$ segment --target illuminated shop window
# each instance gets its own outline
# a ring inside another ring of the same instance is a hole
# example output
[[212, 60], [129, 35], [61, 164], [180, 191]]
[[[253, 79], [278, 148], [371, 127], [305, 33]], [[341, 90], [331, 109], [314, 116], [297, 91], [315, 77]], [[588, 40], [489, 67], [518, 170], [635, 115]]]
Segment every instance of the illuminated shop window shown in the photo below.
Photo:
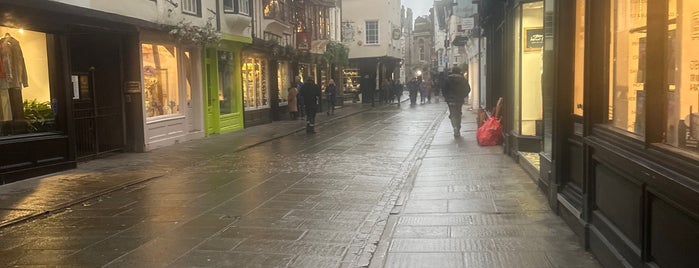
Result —
[[291, 83], [292, 83], [289, 71], [290, 71], [289, 62], [283, 61], [278, 62], [278, 72], [277, 76], [278, 82], [278, 88], [279, 98], [280, 104], [286, 104], [288, 101], [288, 88], [291, 87]]
[[254, 56], [248, 56], [244, 58], [242, 67], [243, 85], [244, 96], [243, 100], [245, 109], [248, 110], [264, 108], [269, 108], [267, 77], [267, 60], [265, 59]]
[[645, 98], [646, 62], [647, 0], [614, 0], [610, 2], [612, 6], [611, 20], [610, 65], [609, 112], [610, 123], [617, 128], [640, 135], [644, 135], [645, 129]]
[[[47, 34], [39, 32], [7, 27], [0, 27], [0, 83], [0, 139], [6, 136], [23, 134], [55, 131], [55, 113], [58, 103], [51, 95], [47, 43]], [[88, 77], [84, 76], [81, 85], [79, 79], [74, 79], [74, 87], [88, 92]]]
[[142, 57], [145, 107], [147, 117], [154, 117], [172, 115], [177, 115], [182, 113], [180, 105], [179, 94], [178, 62], [177, 49], [174, 45], [165, 45], [149, 43], [143, 43], [141, 46]]
[[666, 47], [666, 65], [667, 75], [666, 82], [667, 110], [666, 143], [687, 150], [699, 153], [699, 31], [699, 1], [691, 0], [670, 0], [667, 24], [668, 36]]

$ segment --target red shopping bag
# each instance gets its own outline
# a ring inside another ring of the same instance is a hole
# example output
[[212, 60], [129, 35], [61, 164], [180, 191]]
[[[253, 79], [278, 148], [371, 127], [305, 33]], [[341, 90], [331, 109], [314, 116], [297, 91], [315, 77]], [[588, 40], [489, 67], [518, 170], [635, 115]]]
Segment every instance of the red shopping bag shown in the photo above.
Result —
[[480, 127], [478, 128], [477, 133], [477, 141], [479, 145], [484, 146], [491, 146], [500, 144], [502, 141], [502, 127], [499, 120], [495, 117], [491, 117]]

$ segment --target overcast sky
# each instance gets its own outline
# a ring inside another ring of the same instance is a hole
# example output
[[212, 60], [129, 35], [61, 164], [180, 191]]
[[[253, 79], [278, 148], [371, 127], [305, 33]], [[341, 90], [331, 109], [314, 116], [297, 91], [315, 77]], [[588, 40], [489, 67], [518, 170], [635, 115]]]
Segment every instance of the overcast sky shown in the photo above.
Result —
[[413, 18], [417, 18], [417, 17], [425, 15], [429, 15], [429, 10], [433, 5], [434, 0], [402, 0], [402, 5], [406, 7], [407, 10], [407, 8], [411, 8], [413, 12]]

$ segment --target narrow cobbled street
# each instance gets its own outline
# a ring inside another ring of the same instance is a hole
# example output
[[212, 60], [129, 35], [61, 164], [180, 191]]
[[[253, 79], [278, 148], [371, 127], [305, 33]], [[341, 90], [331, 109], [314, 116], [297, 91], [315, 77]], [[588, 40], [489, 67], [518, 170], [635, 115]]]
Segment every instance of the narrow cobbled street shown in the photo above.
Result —
[[[262, 131], [251, 131], [245, 136], [221, 135], [168, 147], [143, 154], [123, 154], [82, 164], [78, 169], [0, 187], [3, 216], [27, 213], [59, 196], [65, 205], [43, 210], [33, 216], [10, 220], [0, 230], [0, 259], [5, 266], [96, 267], [424, 267], [599, 267], [593, 257], [586, 253], [572, 231], [550, 210], [542, 193], [515, 161], [502, 154], [502, 147], [479, 147], [475, 140], [475, 115], [465, 109], [462, 138], [453, 138], [443, 103], [412, 106], [405, 104], [399, 106], [357, 108], [354, 114], [338, 112], [337, 118], [318, 125], [318, 134], [295, 132], [289, 135], [261, 137]], [[279, 122], [277, 128], [299, 122]]]

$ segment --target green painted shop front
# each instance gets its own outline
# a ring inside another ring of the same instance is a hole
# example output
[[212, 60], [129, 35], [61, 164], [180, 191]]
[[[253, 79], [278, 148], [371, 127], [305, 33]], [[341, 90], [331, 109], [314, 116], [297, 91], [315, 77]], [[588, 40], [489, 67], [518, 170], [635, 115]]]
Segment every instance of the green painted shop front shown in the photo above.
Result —
[[242, 100], [241, 51], [245, 45], [252, 43], [252, 39], [243, 37], [224, 35], [219, 44], [205, 47], [205, 52], [203, 74], [204, 79], [205, 121], [206, 135], [229, 133], [244, 128], [244, 123], [243, 104]]

